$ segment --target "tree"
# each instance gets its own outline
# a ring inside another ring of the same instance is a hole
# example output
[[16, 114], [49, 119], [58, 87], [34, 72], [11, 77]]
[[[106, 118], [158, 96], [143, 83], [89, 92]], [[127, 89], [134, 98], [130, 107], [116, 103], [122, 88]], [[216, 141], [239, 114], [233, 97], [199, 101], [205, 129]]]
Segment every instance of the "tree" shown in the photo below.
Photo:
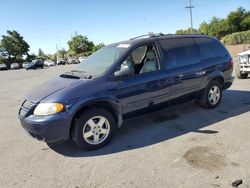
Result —
[[[214, 16], [212, 18], [209, 22], [205, 22], [205, 21], [201, 23], [198, 30], [199, 32], [200, 33], [216, 37], [216, 38], [221, 39], [225, 36], [233, 33], [250, 30], [250, 11], [246, 11], [244, 8], [240, 7], [235, 11], [230, 12], [226, 18], [225, 19], [221, 19]], [[185, 34], [190, 33], [190, 27], [189, 29], [183, 30], [181, 29], [176, 31], [177, 34]], [[196, 33], [196, 32], [197, 31], [193, 32]]]
[[242, 31], [249, 30], [250, 28], [249, 18], [246, 18], [250, 16], [250, 12], [245, 10], [244, 8], [240, 7], [235, 11], [232, 12], [231, 11], [227, 17], [228, 22], [230, 26], [230, 33], [232, 33]]
[[93, 52], [94, 52], [100, 49], [106, 45], [103, 43], [101, 43], [96, 45], [93, 47]]
[[58, 49], [57, 55], [58, 57], [65, 58], [67, 53], [67, 51], [63, 48], [59, 50]]
[[45, 55], [41, 48], [39, 48], [38, 51], [38, 56], [45, 56]]
[[7, 30], [7, 35], [2, 35], [1, 45], [6, 51], [8, 55], [8, 59], [11, 59], [9, 58], [14, 57], [15, 60], [17, 60], [17, 57], [22, 57], [23, 55], [27, 55], [28, 57], [29, 46], [28, 44], [18, 32], [14, 30], [12, 31]]
[[208, 35], [209, 33], [209, 24], [208, 23], [204, 21], [204, 22], [201, 23], [199, 27], [199, 30], [201, 34], [205, 34]]
[[195, 34], [198, 34], [200, 32], [198, 30], [193, 28], [193, 29], [193, 33], [191, 28], [190, 28], [186, 29], [183, 29], [185, 30], [181, 29], [176, 31], [176, 34], [193, 34], [191, 33]]
[[94, 44], [91, 40], [90, 42], [87, 37], [82, 35], [78, 35], [76, 32], [75, 36], [72, 37], [71, 40], [68, 41], [69, 50], [70, 54], [76, 54], [74, 55], [79, 54], [85, 52], [89, 52], [93, 50]]
[[48, 54], [47, 57], [53, 61], [56, 61], [57, 59], [57, 54], [55, 53], [53, 54]]
[[38, 50], [38, 58], [44, 60], [48, 58], [42, 50], [40, 47]]

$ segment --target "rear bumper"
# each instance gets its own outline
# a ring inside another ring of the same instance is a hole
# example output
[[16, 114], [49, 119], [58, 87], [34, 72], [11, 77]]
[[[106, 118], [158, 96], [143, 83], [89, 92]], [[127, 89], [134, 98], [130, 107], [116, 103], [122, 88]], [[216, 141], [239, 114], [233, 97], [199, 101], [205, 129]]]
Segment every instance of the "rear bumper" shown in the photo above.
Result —
[[56, 142], [64, 140], [66, 140], [69, 138], [69, 134], [70, 124], [65, 115], [67, 114], [63, 113], [62, 114], [58, 114], [49, 116], [38, 117], [34, 116], [33, 115], [25, 118], [19, 116], [20, 121], [22, 126], [27, 133], [34, 138], [40, 141], [48, 142], [48, 143], [52, 142]]
[[226, 79], [225, 80], [224, 84], [223, 85], [223, 90], [225, 90], [231, 87], [232, 84], [235, 78], [235, 77], [232, 76]]

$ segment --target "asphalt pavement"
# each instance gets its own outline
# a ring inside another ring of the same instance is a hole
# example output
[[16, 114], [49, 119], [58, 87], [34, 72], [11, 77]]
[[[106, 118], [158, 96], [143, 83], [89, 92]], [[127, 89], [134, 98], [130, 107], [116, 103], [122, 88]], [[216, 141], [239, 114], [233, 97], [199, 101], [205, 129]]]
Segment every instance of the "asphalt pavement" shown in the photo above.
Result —
[[250, 78], [243, 80], [236, 79], [232, 87], [223, 93], [223, 100], [218, 108], [211, 110], [203, 109], [191, 102], [168, 108], [156, 113], [141, 116], [125, 122], [123, 126], [118, 131], [109, 145], [96, 151], [84, 151], [77, 148], [70, 142], [48, 145], [43, 142], [38, 142], [27, 135], [20, 125], [17, 115], [19, 105], [29, 90], [63, 72], [73, 69], [75, 65], [67, 65], [37, 70], [0, 71], [0, 187], [69, 187], [76, 188], [99, 187], [149, 187], [188, 187], [192, 188], [221, 187], [232, 187], [231, 183], [238, 179], [244, 181], [239, 187], [250, 187]]

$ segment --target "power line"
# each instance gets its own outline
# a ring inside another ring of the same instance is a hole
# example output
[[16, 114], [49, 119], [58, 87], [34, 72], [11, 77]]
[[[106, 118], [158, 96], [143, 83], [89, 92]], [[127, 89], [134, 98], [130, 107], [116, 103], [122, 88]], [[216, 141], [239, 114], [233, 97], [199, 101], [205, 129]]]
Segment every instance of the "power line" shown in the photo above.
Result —
[[192, 6], [192, 4], [191, 0], [189, 0], [189, 6], [184, 7], [190, 10], [190, 14], [191, 28], [191, 33], [193, 33], [193, 23], [192, 12], [192, 8], [193, 10], [194, 6]]

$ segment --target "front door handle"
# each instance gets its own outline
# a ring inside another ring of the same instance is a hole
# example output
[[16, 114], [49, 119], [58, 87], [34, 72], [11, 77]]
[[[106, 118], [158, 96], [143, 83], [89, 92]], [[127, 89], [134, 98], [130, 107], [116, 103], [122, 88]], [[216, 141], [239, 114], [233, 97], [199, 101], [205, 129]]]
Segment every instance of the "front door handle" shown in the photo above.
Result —
[[178, 74], [180, 75], [176, 75], [174, 78], [175, 81], [179, 81], [183, 79], [182, 78], [185, 76], [182, 74]]
[[206, 74], [206, 71], [201, 71], [194, 73], [198, 76], [202, 76]]

